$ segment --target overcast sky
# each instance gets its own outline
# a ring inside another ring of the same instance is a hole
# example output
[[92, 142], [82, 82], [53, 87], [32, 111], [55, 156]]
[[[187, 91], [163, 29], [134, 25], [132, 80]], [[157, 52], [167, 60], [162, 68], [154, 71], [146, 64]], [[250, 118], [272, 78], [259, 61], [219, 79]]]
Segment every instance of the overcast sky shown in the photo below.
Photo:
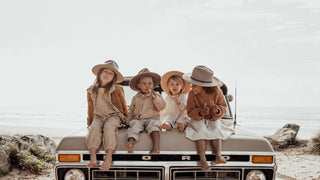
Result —
[[205, 65], [214, 70], [216, 76], [222, 80], [229, 83], [231, 88], [237, 82], [238, 103], [240, 107], [260, 106], [311, 107], [320, 106], [320, 0], [210, 0], [116, 0], [112, 1], [106, 0], [96, 1], [68, 0], [0, 0], [0, 80], [1, 84], [0, 107], [20, 107], [27, 106], [63, 109], [83, 109], [86, 105], [86, 88], [92, 84], [95, 77], [91, 72], [92, 67], [109, 59], [117, 61], [123, 75], [135, 75], [141, 68], [146, 67], [160, 75], [171, 70], [178, 70], [190, 73], [195, 65]]

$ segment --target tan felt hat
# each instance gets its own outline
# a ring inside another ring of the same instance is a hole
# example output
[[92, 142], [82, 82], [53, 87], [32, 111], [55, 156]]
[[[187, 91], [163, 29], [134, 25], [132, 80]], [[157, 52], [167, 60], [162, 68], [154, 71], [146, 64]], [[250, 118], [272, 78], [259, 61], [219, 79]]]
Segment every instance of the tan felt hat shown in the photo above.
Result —
[[146, 68], [143, 68], [143, 69], [139, 71], [137, 75], [132, 78], [129, 83], [131, 89], [136, 90], [134, 91], [139, 91], [139, 87], [138, 89], [137, 85], [141, 77], [148, 76], [152, 77], [153, 81], [153, 88], [154, 88], [160, 84], [160, 82], [161, 78], [159, 74], [152, 72], [148, 71], [150, 70]]
[[218, 85], [220, 82], [220, 80], [214, 76], [214, 72], [209, 68], [205, 66], [201, 65], [199, 65], [194, 68], [191, 74], [189, 73], [182, 76], [184, 80], [192, 84], [204, 87], [212, 87]]
[[103, 64], [99, 64], [94, 66], [92, 69], [93, 74], [97, 75], [97, 73], [98, 73], [100, 69], [104, 68], [112, 70], [116, 75], [117, 78], [116, 83], [121, 83], [124, 79], [124, 78], [120, 72], [118, 70], [118, 66], [116, 62], [112, 60], [108, 60]]

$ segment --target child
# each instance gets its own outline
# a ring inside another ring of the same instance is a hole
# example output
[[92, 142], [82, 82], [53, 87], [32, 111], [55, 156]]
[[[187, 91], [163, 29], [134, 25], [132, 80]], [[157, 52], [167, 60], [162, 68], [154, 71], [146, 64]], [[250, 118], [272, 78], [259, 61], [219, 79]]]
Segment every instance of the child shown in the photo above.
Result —
[[118, 70], [118, 64], [112, 60], [108, 60], [103, 64], [98, 64], [92, 68], [92, 72], [96, 75], [96, 79], [94, 84], [87, 89], [88, 110], [88, 114], [87, 123], [89, 130], [86, 140], [87, 144], [90, 154], [90, 163], [86, 166], [91, 167], [99, 164], [96, 158], [96, 154], [100, 146], [102, 141], [106, 155], [105, 159], [102, 165], [99, 169], [103, 170], [107, 170], [111, 167], [112, 161], [112, 155], [117, 145], [117, 133], [122, 121], [126, 122], [126, 118], [128, 114], [127, 106], [124, 95], [124, 91], [122, 87], [116, 84], [122, 82], [124, 78]]
[[191, 87], [190, 83], [184, 81], [182, 78], [183, 73], [178, 71], [171, 71], [164, 74], [161, 79], [161, 88], [165, 91], [167, 95], [165, 99], [166, 105], [165, 109], [164, 110], [160, 112], [160, 119], [162, 120], [162, 124], [161, 128], [163, 129], [170, 130], [173, 128], [178, 128], [180, 132], [183, 132], [186, 126], [188, 120], [186, 108], [187, 100], [187, 94], [189, 91]]
[[161, 95], [156, 93], [153, 89], [158, 85], [159, 85], [161, 77], [158, 74], [151, 72], [146, 68], [144, 68], [135, 76], [129, 81], [130, 88], [138, 92], [132, 99], [129, 109], [128, 119], [130, 126], [127, 132], [128, 141], [125, 145], [128, 149], [132, 149], [135, 142], [139, 140], [139, 133], [145, 129], [151, 137], [153, 143], [153, 147], [149, 154], [157, 154], [160, 152], [159, 145], [160, 137], [159, 130], [160, 132], [160, 127], [159, 112], [164, 109], [166, 104]]
[[226, 112], [226, 103], [222, 92], [219, 87], [220, 80], [213, 75], [213, 71], [205, 66], [196, 66], [193, 70], [192, 74], [184, 74], [183, 79], [192, 84], [192, 89], [189, 93], [187, 103], [187, 111], [188, 115], [191, 119], [189, 124], [186, 130], [186, 137], [196, 142], [197, 149], [200, 159], [200, 163], [202, 171], [210, 171], [211, 169], [207, 162], [205, 155], [206, 149], [206, 139], [210, 141], [216, 157], [215, 162], [217, 164], [222, 163], [226, 163], [226, 161], [221, 155], [221, 139], [224, 140], [228, 138], [231, 135], [232, 129], [229, 129], [222, 124], [221, 124], [219, 119], [223, 117]]

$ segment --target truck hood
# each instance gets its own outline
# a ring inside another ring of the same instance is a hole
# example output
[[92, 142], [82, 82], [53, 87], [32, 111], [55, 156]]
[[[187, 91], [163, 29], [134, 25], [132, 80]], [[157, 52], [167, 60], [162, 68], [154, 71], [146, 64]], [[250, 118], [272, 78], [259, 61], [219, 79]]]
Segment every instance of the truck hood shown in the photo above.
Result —
[[[237, 125], [234, 129], [234, 133], [226, 140], [222, 141], [222, 151], [239, 151], [274, 152], [273, 149], [268, 140], [260, 136], [250, 132], [241, 127]], [[172, 129], [171, 131], [165, 132], [160, 132], [160, 151], [196, 151], [196, 146], [195, 142], [190, 140], [185, 137], [185, 133], [181, 133], [176, 129]], [[88, 150], [86, 142], [87, 129], [82, 129], [75, 131], [70, 134], [62, 139], [57, 147], [57, 151], [79, 151]], [[147, 133], [144, 132], [140, 134], [140, 139], [136, 142], [134, 146], [133, 151], [149, 151], [152, 147], [152, 141]], [[118, 145], [115, 152], [120, 151], [125, 151], [129, 150], [124, 146], [127, 140], [126, 133], [127, 129], [119, 129], [118, 136]], [[211, 146], [208, 141], [207, 149], [212, 150]], [[99, 150], [103, 151], [102, 146]]]

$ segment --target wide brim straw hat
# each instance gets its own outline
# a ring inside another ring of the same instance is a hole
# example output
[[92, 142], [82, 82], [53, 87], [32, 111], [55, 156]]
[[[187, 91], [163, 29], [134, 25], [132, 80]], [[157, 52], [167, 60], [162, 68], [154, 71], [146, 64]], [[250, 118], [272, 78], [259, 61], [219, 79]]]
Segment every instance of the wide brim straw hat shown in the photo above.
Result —
[[112, 70], [116, 75], [116, 82], [114, 83], [121, 83], [124, 79], [124, 78], [120, 72], [119, 72], [117, 63], [115, 61], [111, 60], [106, 60], [104, 64], [99, 64], [94, 66], [92, 69], [93, 74], [97, 75], [100, 70], [100, 69], [104, 68]]
[[201, 65], [199, 65], [194, 68], [191, 74], [189, 73], [187, 73], [182, 76], [184, 80], [192, 84], [204, 87], [212, 87], [217, 85], [221, 82], [220, 81], [217, 77], [214, 76], [214, 72], [209, 68], [205, 66]]
[[[175, 76], [180, 76], [182, 79], [182, 77], [184, 73], [179, 71], [170, 71], [166, 73], [161, 77], [160, 85], [161, 83], [161, 88], [167, 93], [165, 94], [169, 94], [170, 92], [168, 85], [168, 81], [170, 78], [171, 77], [177, 75]], [[185, 81], [186, 80], [182, 80], [184, 81], [184, 86], [181, 93], [186, 94], [188, 93], [191, 87], [191, 84], [190, 83]]]
[[161, 76], [159, 74], [152, 72], [148, 71], [150, 70], [146, 68], [143, 68], [143, 69], [139, 71], [137, 75], [132, 78], [129, 83], [130, 88], [136, 91], [139, 91], [140, 90], [137, 85], [138, 85], [140, 78], [145, 77], [143, 76], [148, 76], [152, 77], [153, 81], [153, 88], [154, 88], [160, 84]]

